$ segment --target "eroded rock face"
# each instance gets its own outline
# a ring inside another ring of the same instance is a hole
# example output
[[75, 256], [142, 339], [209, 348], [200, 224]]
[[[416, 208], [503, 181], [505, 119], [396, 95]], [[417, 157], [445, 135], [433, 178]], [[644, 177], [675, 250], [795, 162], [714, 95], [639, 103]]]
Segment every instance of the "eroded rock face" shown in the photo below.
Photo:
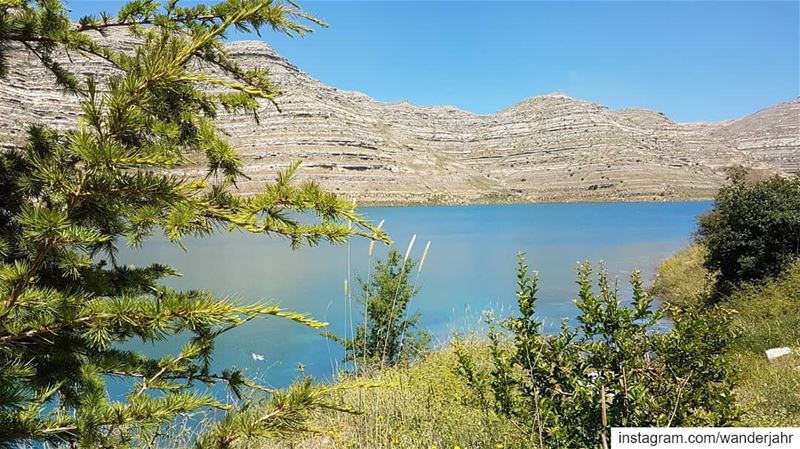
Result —
[[[322, 84], [288, 62], [261, 41], [230, 42], [229, 51], [244, 67], [266, 67], [283, 93], [278, 99], [281, 112], [267, 102], [259, 112], [260, 123], [241, 115], [220, 115], [219, 122], [241, 155], [251, 180], [241, 185], [245, 193], [255, 191], [293, 160], [303, 160], [300, 177], [314, 179], [330, 190], [367, 203], [605, 200], [649, 200], [710, 197], [724, 180], [723, 167], [740, 164], [770, 172], [800, 172], [800, 101], [784, 103], [739, 120], [725, 123], [678, 124], [658, 113], [645, 110], [612, 111], [604, 106], [556, 94], [527, 99], [494, 115], [475, 115], [450, 107], [423, 107], [404, 102], [391, 104], [378, 102], [361, 93], [339, 90]], [[76, 98], [60, 92], [35, 58], [18, 47], [13, 51], [10, 76], [0, 82], [0, 134], [4, 148], [24, 143], [25, 123], [42, 123], [61, 128], [72, 126], [79, 115]], [[78, 72], [103, 77], [111, 73], [110, 67], [97, 60], [74, 60], [70, 66]], [[136, 42], [119, 34], [109, 40], [115, 45], [129, 47]], [[186, 172], [200, 171], [187, 166]]]
[[755, 161], [761, 162], [788, 173], [800, 174], [800, 97], [792, 101], [778, 104], [726, 125], [715, 131], [715, 135], [726, 141]]

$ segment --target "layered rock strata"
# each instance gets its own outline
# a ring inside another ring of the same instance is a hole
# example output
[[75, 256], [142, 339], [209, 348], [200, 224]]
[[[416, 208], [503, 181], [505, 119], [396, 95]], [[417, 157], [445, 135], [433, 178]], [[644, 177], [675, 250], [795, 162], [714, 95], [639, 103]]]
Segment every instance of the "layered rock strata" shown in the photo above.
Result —
[[[724, 167], [740, 164], [769, 173], [800, 173], [800, 102], [796, 100], [769, 108], [742, 119], [723, 123], [686, 124], [673, 122], [661, 113], [636, 109], [614, 111], [601, 105], [556, 94], [527, 99], [493, 115], [476, 115], [451, 107], [424, 107], [406, 103], [380, 103], [363, 94], [328, 87], [300, 70], [261, 41], [230, 42], [229, 51], [243, 66], [267, 68], [282, 94], [278, 99], [280, 111], [266, 102], [259, 112], [259, 124], [247, 117], [223, 113], [218, 122], [242, 157], [251, 180], [240, 185], [244, 193], [256, 191], [280, 169], [298, 159], [303, 161], [299, 177], [316, 180], [327, 188], [364, 203], [457, 203], [510, 201], [656, 200], [710, 197], [725, 180]], [[26, 123], [41, 123], [60, 128], [72, 127], [80, 112], [76, 98], [60, 91], [36, 59], [20, 48], [12, 47], [9, 76], [0, 83], [0, 143], [7, 148], [24, 143]], [[101, 61], [72, 56], [72, 60], [62, 57], [61, 61], [79, 73], [104, 78], [113, 71]], [[108, 41], [121, 48], [131, 48], [136, 41], [116, 34]], [[202, 168], [185, 167], [189, 174]]]

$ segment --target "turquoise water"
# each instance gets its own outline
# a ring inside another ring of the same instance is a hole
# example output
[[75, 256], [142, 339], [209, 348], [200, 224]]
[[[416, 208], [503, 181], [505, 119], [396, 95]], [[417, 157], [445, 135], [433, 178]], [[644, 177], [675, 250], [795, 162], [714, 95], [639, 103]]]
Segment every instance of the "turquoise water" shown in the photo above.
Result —
[[[574, 318], [575, 271], [578, 261], [604, 262], [611, 276], [618, 277], [623, 291], [631, 270], [641, 270], [646, 281], [651, 281], [658, 263], [690, 242], [697, 215], [709, 209], [711, 202], [674, 202], [670, 203], [598, 203], [376, 208], [366, 208], [361, 211], [377, 223], [380, 219], [402, 253], [414, 233], [418, 236], [412, 254], [419, 259], [426, 242], [431, 240], [431, 248], [417, 284], [423, 288], [410, 307], [422, 313], [422, 326], [434, 333], [434, 343], [445, 342], [453, 332], [478, 327], [484, 309], [493, 309], [499, 316], [514, 309], [516, 252], [527, 252], [529, 265], [541, 274], [539, 313], [551, 330], [564, 318]], [[285, 240], [238, 233], [222, 233], [210, 238], [185, 241], [188, 252], [162, 239], [149, 240], [138, 250], [122, 249], [120, 261], [141, 266], [158, 261], [176, 267], [184, 276], [167, 282], [177, 288], [207, 289], [247, 301], [267, 300], [331, 323], [327, 330], [342, 334], [346, 328], [345, 314], [349, 314], [344, 297], [343, 284], [348, 275], [348, 245], [307, 248], [292, 251]], [[304, 372], [321, 379], [330, 378], [339, 366], [343, 353], [339, 346], [319, 336], [318, 331], [276, 318], [267, 318], [251, 322], [220, 338], [213, 362], [219, 367], [238, 366], [267, 385], [284, 386], [298, 375], [297, 365], [302, 363]], [[349, 244], [351, 285], [357, 286], [356, 274], [366, 275], [368, 264], [368, 240], [358, 239]], [[136, 346], [154, 356], [177, 351], [179, 340], [148, 346]], [[376, 246], [375, 257], [382, 257], [388, 249]], [[357, 323], [361, 310], [356, 303], [352, 312]], [[265, 360], [254, 360], [252, 353], [263, 355]]]

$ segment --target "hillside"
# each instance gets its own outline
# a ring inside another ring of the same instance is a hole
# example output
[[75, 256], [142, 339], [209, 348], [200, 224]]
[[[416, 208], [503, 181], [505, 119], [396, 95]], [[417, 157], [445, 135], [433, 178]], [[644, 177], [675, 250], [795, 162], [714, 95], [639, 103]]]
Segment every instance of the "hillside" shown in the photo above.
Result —
[[[683, 124], [674, 122], [658, 112], [636, 109], [615, 111], [601, 105], [555, 94], [526, 99], [494, 115], [476, 115], [450, 107], [424, 107], [406, 103], [381, 103], [359, 92], [343, 91], [323, 84], [297, 68], [261, 41], [230, 42], [229, 50], [244, 67], [267, 67], [283, 94], [278, 100], [281, 111], [266, 102], [259, 113], [260, 124], [245, 116], [223, 115], [218, 119], [243, 158], [250, 181], [241, 186], [251, 192], [293, 160], [303, 159], [301, 176], [315, 179], [330, 189], [365, 203], [616, 200], [650, 200], [710, 197], [725, 178], [721, 168], [738, 163], [769, 172], [800, 172], [800, 100], [783, 103], [738, 120], [724, 123]], [[36, 59], [18, 47], [12, 52], [9, 77], [0, 84], [0, 134], [4, 148], [23, 143], [25, 123], [37, 122], [59, 127], [72, 125], [79, 113], [76, 98], [62, 94]], [[107, 76], [111, 69], [102, 62], [72, 55], [61, 60], [81, 74]], [[108, 37], [120, 46], [132, 46], [136, 42], [120, 34]]]

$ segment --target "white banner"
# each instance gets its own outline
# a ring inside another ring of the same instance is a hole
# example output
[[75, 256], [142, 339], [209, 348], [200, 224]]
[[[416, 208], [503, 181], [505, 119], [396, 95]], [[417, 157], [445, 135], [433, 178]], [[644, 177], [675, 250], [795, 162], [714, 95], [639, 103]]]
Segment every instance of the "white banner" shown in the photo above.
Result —
[[688, 428], [684, 427], [664, 428], [615, 428], [611, 430], [610, 449], [735, 449], [781, 449], [800, 448], [800, 428], [746, 428], [742, 427], [710, 428]]

